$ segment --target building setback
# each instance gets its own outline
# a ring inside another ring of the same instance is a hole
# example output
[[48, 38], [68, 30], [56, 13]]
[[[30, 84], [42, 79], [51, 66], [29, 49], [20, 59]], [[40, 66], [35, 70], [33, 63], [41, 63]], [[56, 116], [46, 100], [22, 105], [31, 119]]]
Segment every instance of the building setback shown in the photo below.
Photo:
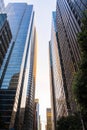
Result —
[[[7, 52], [3, 63], [0, 71], [2, 79], [1, 87], [0, 92], [0, 119], [3, 125], [2, 124], [2, 128], [0, 128], [0, 130], [8, 129], [23, 130], [32, 130], [33, 128], [33, 122], [34, 102], [35, 89], [36, 75], [36, 51], [37, 47], [36, 38], [36, 30], [34, 24], [34, 16], [33, 5], [28, 5], [25, 3], [10, 3], [6, 8], [5, 12], [7, 13], [7, 19], [9, 22], [11, 29], [12, 35], [12, 39]], [[2, 76], [3, 74], [3, 78]]]
[[86, 9], [87, 9], [87, 1], [85, 0], [57, 0], [56, 10], [57, 11], [53, 13], [51, 36], [51, 40], [49, 45], [50, 59], [50, 77], [51, 85], [52, 102], [53, 110], [54, 122], [58, 120], [61, 116], [66, 116], [66, 115], [74, 113], [77, 109], [75, 101], [72, 90], [72, 84], [75, 72], [78, 70], [79, 63], [81, 59], [80, 55], [80, 51], [77, 39], [77, 34], [81, 31], [82, 21], [82, 17], [85, 16], [83, 11]]

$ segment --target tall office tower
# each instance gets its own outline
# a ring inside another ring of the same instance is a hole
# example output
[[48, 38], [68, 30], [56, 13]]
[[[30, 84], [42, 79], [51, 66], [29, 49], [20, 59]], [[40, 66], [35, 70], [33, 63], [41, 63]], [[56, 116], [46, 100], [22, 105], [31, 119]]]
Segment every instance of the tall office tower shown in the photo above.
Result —
[[39, 114], [39, 130], [41, 130], [41, 118]]
[[11, 28], [12, 34], [12, 39], [7, 52], [3, 63], [0, 71], [2, 79], [1, 87], [0, 92], [0, 119], [2, 123], [2, 128], [0, 128], [0, 130], [12, 130], [10, 129], [17, 130], [33, 130], [33, 122], [34, 102], [35, 89], [36, 75], [36, 56], [37, 50], [36, 52], [37, 47], [36, 36], [36, 30], [34, 24], [34, 16], [33, 5], [28, 5], [25, 3], [11, 3], [6, 7], [7, 17]]
[[4, 8], [4, 0], [0, 0], [0, 13], [3, 12]]
[[[9, 46], [9, 44], [11, 41], [12, 36], [9, 24], [7, 20], [7, 15], [6, 14], [2, 14], [1, 12], [0, 17], [0, 68], [1, 70], [1, 66], [3, 63], [4, 58], [6, 54], [7, 50]], [[1, 78], [0, 81], [1, 83]]]
[[86, 8], [87, 10], [87, 1], [85, 0], [84, 1], [78, 0], [57, 0], [56, 17], [56, 21], [58, 34], [57, 36], [59, 41], [58, 42], [58, 48], [60, 52], [59, 57], [60, 55], [61, 62], [62, 74], [64, 86], [65, 95], [66, 99], [68, 113], [72, 113], [76, 111], [76, 106], [72, 91], [72, 83], [75, 72], [78, 70], [78, 66], [80, 61], [80, 50], [78, 45], [77, 36], [77, 35], [81, 30], [80, 25], [81, 27], [81, 20], [83, 15], [85, 14], [83, 12]]
[[34, 112], [34, 129], [32, 130], [39, 130], [39, 99], [35, 99], [35, 103]]
[[46, 111], [47, 123], [47, 130], [52, 130], [52, 117], [51, 108], [47, 108]]
[[45, 126], [45, 130], [47, 130], [47, 123]]
[[51, 98], [52, 114], [52, 129], [55, 130], [56, 126], [56, 121], [59, 117], [67, 115], [67, 111], [65, 97], [63, 80], [62, 75], [62, 70], [60, 60], [59, 54], [60, 52], [58, 48], [57, 30], [56, 25], [56, 12], [53, 12], [52, 15], [52, 22], [51, 37], [51, 41], [49, 43], [49, 48], [50, 64], [50, 82]]
[[80, 50], [78, 44], [77, 38], [77, 34], [81, 31], [82, 19], [82, 18], [84, 14], [83, 12], [86, 8], [87, 10], [87, 1], [85, 0], [84, 1], [78, 0], [57, 0], [56, 12], [54, 13], [53, 13], [51, 37], [51, 40], [49, 44], [50, 63], [50, 80], [51, 92], [52, 110], [53, 116], [54, 130], [55, 128], [55, 122], [60, 118], [58, 117], [69, 115], [67, 114], [71, 114], [76, 111], [77, 108], [76, 105], [73, 95], [72, 88], [72, 83], [74, 76], [75, 72], [78, 70], [78, 66], [81, 59], [80, 54]]

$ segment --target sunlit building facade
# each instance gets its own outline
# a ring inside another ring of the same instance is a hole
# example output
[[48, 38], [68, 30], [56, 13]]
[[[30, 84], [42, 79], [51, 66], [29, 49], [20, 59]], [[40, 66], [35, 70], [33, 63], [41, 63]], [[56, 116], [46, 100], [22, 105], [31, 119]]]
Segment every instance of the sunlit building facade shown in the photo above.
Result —
[[56, 26], [56, 12], [53, 12], [52, 15], [52, 22], [51, 37], [51, 41], [49, 43], [49, 47], [50, 63], [50, 82], [51, 98], [52, 114], [52, 130], [55, 130], [56, 128], [56, 123], [57, 119], [61, 117], [62, 116], [63, 116], [67, 115], [66, 102], [65, 97], [63, 80], [62, 75], [62, 71], [60, 59], [59, 52], [60, 54], [58, 47], [57, 31]]
[[[33, 128], [33, 122], [34, 102], [35, 89], [36, 75], [36, 59], [37, 53], [36, 48], [37, 50], [36, 30], [34, 23], [34, 16], [33, 5], [28, 5], [25, 3], [11, 3], [6, 7], [5, 12], [7, 12], [7, 19], [9, 22], [12, 34], [12, 39], [5, 57], [3, 63], [1, 67], [0, 74], [0, 78], [2, 77], [2, 80], [0, 92], [0, 119], [3, 124], [4, 124], [0, 130], [5, 130], [3, 129], [9, 130], [13, 129], [14, 130], [32, 130]], [[3, 74], [3, 78], [2, 75], [2, 73]]]
[[46, 127], [47, 127], [46, 130], [52, 130], [52, 117], [51, 108], [47, 108], [46, 111], [47, 124]]
[[42, 125], [41, 124], [41, 116], [39, 114], [39, 130], [41, 130]]

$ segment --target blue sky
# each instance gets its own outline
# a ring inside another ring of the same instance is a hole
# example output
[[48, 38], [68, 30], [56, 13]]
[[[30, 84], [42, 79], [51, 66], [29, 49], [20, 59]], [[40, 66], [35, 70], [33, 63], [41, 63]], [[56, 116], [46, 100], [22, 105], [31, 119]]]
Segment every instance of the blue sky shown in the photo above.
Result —
[[50, 93], [49, 70], [49, 57], [48, 46], [51, 35], [51, 31], [52, 15], [52, 11], [55, 11], [56, 7], [56, 0], [4, 0], [5, 5], [7, 5], [7, 3], [12, 2], [27, 2], [28, 4], [32, 4], [34, 5], [35, 15], [35, 23], [37, 31], [38, 41], [38, 50], [37, 71], [37, 75], [36, 92], [36, 98], [39, 98], [40, 106], [40, 112], [42, 124], [43, 125], [42, 130], [45, 130], [45, 126], [44, 128], [46, 121], [46, 108], [49, 107], [50, 107]]

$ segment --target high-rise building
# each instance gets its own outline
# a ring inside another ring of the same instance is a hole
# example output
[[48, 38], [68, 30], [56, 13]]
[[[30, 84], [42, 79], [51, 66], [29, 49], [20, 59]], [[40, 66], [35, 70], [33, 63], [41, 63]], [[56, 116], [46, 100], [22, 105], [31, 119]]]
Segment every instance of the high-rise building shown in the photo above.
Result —
[[75, 101], [72, 90], [72, 84], [75, 72], [78, 70], [79, 63], [81, 59], [80, 55], [80, 51], [77, 39], [77, 34], [81, 31], [82, 21], [82, 17], [85, 16], [84, 11], [86, 8], [87, 10], [87, 1], [85, 0], [57, 0], [56, 10], [57, 11], [53, 13], [52, 24], [51, 36], [51, 40], [49, 44], [50, 63], [50, 79], [51, 93], [52, 109], [54, 125], [55, 127], [55, 122], [60, 118], [58, 117], [69, 115], [67, 114], [71, 114], [77, 110], [76, 104]]
[[[6, 14], [2, 14], [1, 12], [0, 17], [0, 70], [3, 63], [4, 58], [6, 54], [7, 50], [9, 46], [9, 44], [11, 41], [12, 36], [9, 24], [7, 20], [7, 15]], [[0, 81], [1, 83], [1, 78]]]
[[0, 13], [2, 13], [4, 9], [4, 0], [0, 0]]
[[87, 4], [86, 0], [83, 2], [81, 0], [77, 1], [73, 0], [69, 1], [70, 0], [57, 0], [56, 17], [56, 22], [58, 34], [57, 36], [59, 41], [58, 42], [58, 49], [60, 50], [60, 54], [59, 55], [61, 59], [62, 74], [64, 86], [66, 99], [68, 114], [69, 112], [71, 113], [75, 111], [76, 111], [76, 107], [72, 91], [72, 83], [75, 72], [79, 69], [78, 68], [80, 60], [80, 50], [78, 45], [77, 36], [77, 35], [81, 30], [80, 25], [81, 27], [81, 19], [84, 14], [83, 11], [84, 10], [87, 8]]
[[47, 130], [47, 123], [45, 126], [45, 130]]
[[9, 130], [13, 129], [18, 130], [33, 130], [33, 119], [35, 91], [36, 73], [36, 63], [37, 49], [36, 30], [34, 23], [34, 16], [33, 5], [28, 5], [25, 3], [10, 3], [6, 8], [5, 12], [7, 12], [7, 19], [9, 22], [11, 29], [12, 35], [12, 39], [5, 57], [0, 71], [0, 79], [2, 76], [2, 82], [0, 85], [1, 86], [0, 93], [0, 118], [1, 122], [3, 122], [2, 128], [0, 128], [0, 130]]
[[39, 99], [35, 99], [35, 103], [34, 112], [34, 129], [32, 130], [39, 130]]
[[41, 118], [39, 114], [39, 130], [41, 130]]
[[47, 108], [46, 111], [47, 124], [47, 126], [46, 124], [47, 130], [52, 130], [52, 117], [51, 108]]
[[56, 126], [56, 121], [59, 117], [67, 115], [67, 111], [65, 97], [63, 81], [62, 74], [62, 70], [60, 60], [58, 46], [57, 34], [56, 21], [56, 12], [53, 12], [52, 15], [52, 22], [51, 37], [51, 41], [49, 43], [49, 48], [50, 64], [50, 83], [51, 97], [52, 115], [52, 129], [55, 130]]

